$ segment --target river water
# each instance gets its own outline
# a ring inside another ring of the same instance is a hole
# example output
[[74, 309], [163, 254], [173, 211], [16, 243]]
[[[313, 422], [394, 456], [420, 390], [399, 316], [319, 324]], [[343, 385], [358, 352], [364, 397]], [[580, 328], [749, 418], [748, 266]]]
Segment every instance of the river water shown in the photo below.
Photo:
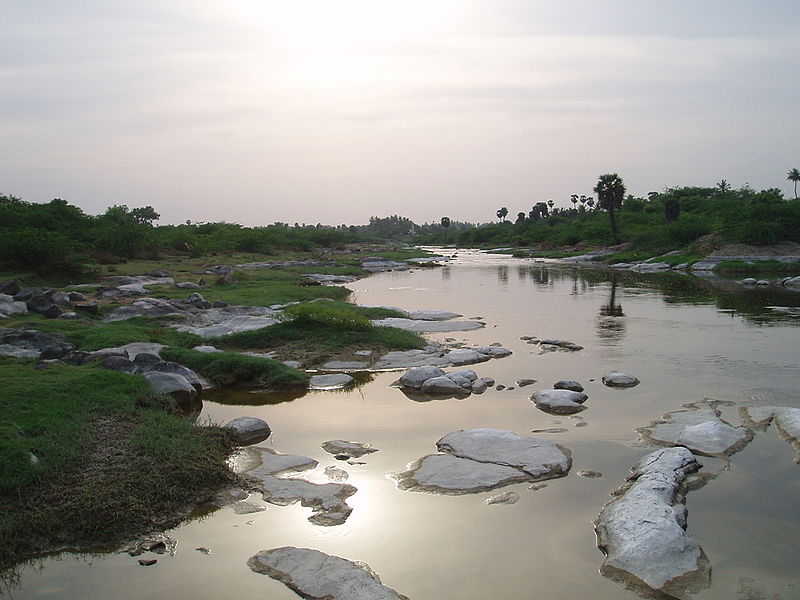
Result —
[[[390, 386], [399, 373], [380, 373], [356, 389], [342, 392], [313, 392], [292, 400], [268, 395], [230, 394], [205, 403], [201, 418], [222, 422], [243, 415], [265, 418], [275, 433], [264, 445], [284, 453], [308, 455], [321, 463], [315, 471], [300, 476], [323, 483], [323, 468], [334, 464], [347, 470], [358, 492], [347, 501], [355, 510], [343, 525], [322, 528], [306, 521], [311, 509], [268, 505], [263, 512], [238, 516], [229, 508], [213, 511], [169, 532], [179, 542], [175, 556], [160, 556], [157, 565], [145, 568], [127, 554], [64, 555], [24, 568], [15, 599], [269, 598], [274, 600], [297, 598], [285, 585], [249, 570], [246, 560], [260, 550], [288, 545], [312, 548], [371, 565], [385, 584], [415, 600], [510, 598], [560, 599], [571, 598], [615, 599], [639, 597], [598, 573], [604, 555], [596, 548], [592, 522], [637, 459], [653, 449], [641, 446], [634, 430], [687, 403], [709, 398], [726, 401], [722, 417], [738, 426], [740, 405], [800, 406], [800, 335], [797, 296], [763, 289], [733, 295], [687, 284], [685, 278], [633, 279], [575, 267], [462, 251], [447, 267], [377, 274], [349, 285], [360, 304], [445, 309], [484, 319], [486, 327], [478, 331], [430, 335], [432, 339], [454, 338], [472, 346], [499, 342], [514, 355], [469, 367], [509, 387], [522, 377], [539, 380], [535, 385], [456, 399], [416, 402]], [[702, 457], [703, 469], [717, 476], [687, 496], [688, 532], [703, 547], [713, 567], [711, 587], [694, 596], [699, 599], [731, 599], [744, 580], [757, 589], [777, 586], [785, 598], [800, 598], [800, 511], [800, 472], [793, 449], [769, 427], [729, 461]], [[499, 491], [457, 497], [399, 491], [387, 474], [402, 470], [408, 462], [436, 451], [435, 442], [449, 431], [487, 426], [529, 435], [532, 429], [563, 428], [565, 432], [537, 434], [572, 450], [573, 471], [535, 491], [526, 484], [508, 486], [522, 498], [514, 505], [485, 505], [485, 500]], [[532, 392], [563, 378], [582, 381], [589, 398], [581, 420], [543, 414], [528, 400]], [[337, 461], [319, 447], [331, 438], [367, 442], [380, 449], [356, 466]], [[542, 353], [520, 336], [567, 339], [584, 347], [584, 351]], [[637, 375], [642, 384], [631, 389], [610, 389], [599, 380], [614, 369]], [[603, 473], [596, 479], [576, 475], [584, 469]]]

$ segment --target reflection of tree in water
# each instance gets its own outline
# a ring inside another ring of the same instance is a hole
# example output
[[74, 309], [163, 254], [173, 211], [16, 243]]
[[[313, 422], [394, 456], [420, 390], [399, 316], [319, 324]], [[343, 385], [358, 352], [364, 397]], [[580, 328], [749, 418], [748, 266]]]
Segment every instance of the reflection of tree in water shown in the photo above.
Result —
[[624, 338], [625, 332], [625, 323], [623, 319], [624, 315], [621, 305], [617, 303], [616, 296], [618, 281], [618, 277], [616, 273], [612, 275], [610, 295], [607, 303], [603, 304], [600, 308], [599, 315], [596, 320], [596, 324], [598, 336], [601, 342], [607, 345], [616, 345]]
[[508, 283], [508, 266], [497, 266], [497, 276], [498, 280], [502, 283]]
[[441, 273], [441, 277], [443, 281], [449, 281], [451, 277], [451, 270], [449, 266], [444, 266], [440, 268]]

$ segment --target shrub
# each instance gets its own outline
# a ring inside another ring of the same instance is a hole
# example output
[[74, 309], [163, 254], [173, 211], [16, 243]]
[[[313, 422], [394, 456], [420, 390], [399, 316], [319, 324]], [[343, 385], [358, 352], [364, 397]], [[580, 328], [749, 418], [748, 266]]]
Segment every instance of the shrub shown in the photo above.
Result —
[[339, 329], [349, 331], [369, 331], [373, 326], [368, 318], [340, 305], [331, 305], [321, 302], [311, 302], [288, 307], [284, 312], [296, 323], [313, 325], [317, 324], [330, 326]]

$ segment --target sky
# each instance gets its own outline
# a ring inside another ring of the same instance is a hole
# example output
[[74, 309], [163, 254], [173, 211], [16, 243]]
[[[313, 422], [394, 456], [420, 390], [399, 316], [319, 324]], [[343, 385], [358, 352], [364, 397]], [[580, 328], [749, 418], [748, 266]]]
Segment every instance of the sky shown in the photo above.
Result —
[[724, 178], [734, 187], [779, 188], [793, 198], [787, 170], [800, 167], [800, 14], [796, 0], [459, 0], [124, 0], [1, 0], [0, 5], [0, 192], [38, 203], [61, 197], [92, 215], [112, 205], [154, 206], [162, 223], [228, 221], [254, 227], [280, 221], [360, 225], [373, 216], [403, 215], [421, 224], [442, 218], [485, 223], [504, 205], [512, 215], [546, 199], [567, 207], [570, 194], [590, 195], [599, 175], [616, 171], [638, 197], [673, 186], [711, 186]]

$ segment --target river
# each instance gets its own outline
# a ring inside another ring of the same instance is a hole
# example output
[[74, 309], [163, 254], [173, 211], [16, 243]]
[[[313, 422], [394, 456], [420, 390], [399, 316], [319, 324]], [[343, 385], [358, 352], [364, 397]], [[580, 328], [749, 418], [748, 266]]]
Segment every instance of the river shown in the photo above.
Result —
[[[433, 339], [454, 338], [469, 345], [501, 344], [514, 355], [472, 366], [477, 373], [510, 387], [521, 378], [535, 378], [537, 384], [454, 399], [415, 402], [390, 385], [399, 373], [377, 373], [365, 384], [345, 392], [313, 392], [292, 400], [261, 394], [227, 395], [223, 401], [206, 400], [201, 418], [222, 422], [243, 415], [261, 417], [271, 425], [273, 436], [261, 444], [284, 453], [307, 455], [321, 462], [317, 470], [300, 476], [323, 483], [323, 468], [334, 464], [345, 469], [358, 492], [348, 500], [354, 511], [343, 525], [322, 528], [309, 523], [310, 508], [264, 504], [265, 511], [241, 516], [226, 508], [208, 513], [169, 532], [179, 542], [175, 556], [160, 556], [157, 565], [145, 568], [127, 554], [63, 555], [26, 567], [14, 596], [20, 600], [60, 598], [103, 599], [298, 598], [282, 584], [248, 569], [247, 559], [260, 550], [287, 545], [307, 547], [370, 564], [385, 584], [415, 600], [514, 598], [602, 600], [639, 597], [598, 573], [603, 559], [591, 523], [638, 459], [653, 449], [641, 446], [635, 430], [684, 404], [710, 398], [726, 402], [719, 408], [730, 423], [740, 425], [739, 407], [769, 405], [800, 407], [800, 320], [797, 297], [764, 289], [736, 294], [704, 290], [675, 280], [632, 279], [567, 265], [462, 251], [448, 266], [377, 274], [349, 285], [355, 301], [364, 304], [453, 310], [468, 318], [480, 316], [487, 326], [477, 331], [429, 335]], [[800, 471], [793, 448], [769, 428], [729, 460], [701, 457], [704, 470], [717, 476], [687, 496], [688, 533], [702, 546], [713, 567], [711, 585], [694, 598], [729, 600], [743, 584], [783, 590], [784, 598], [800, 598], [797, 560], [800, 555]], [[508, 486], [521, 497], [514, 505], [485, 505], [496, 492], [450, 496], [399, 491], [388, 474], [402, 470], [408, 462], [436, 451], [435, 442], [449, 431], [489, 426], [528, 435], [534, 429], [565, 429], [561, 432], [537, 434], [571, 449], [574, 464], [569, 475], [532, 491], [527, 483]], [[532, 392], [561, 379], [580, 380], [589, 397], [581, 420], [541, 413], [529, 400]], [[319, 447], [331, 438], [367, 442], [380, 449], [355, 466], [338, 461]], [[520, 336], [567, 339], [584, 347], [580, 352], [542, 352]], [[642, 384], [628, 390], [603, 386], [601, 376], [617, 369], [637, 376]], [[603, 477], [578, 477], [577, 472], [598, 471]]]

